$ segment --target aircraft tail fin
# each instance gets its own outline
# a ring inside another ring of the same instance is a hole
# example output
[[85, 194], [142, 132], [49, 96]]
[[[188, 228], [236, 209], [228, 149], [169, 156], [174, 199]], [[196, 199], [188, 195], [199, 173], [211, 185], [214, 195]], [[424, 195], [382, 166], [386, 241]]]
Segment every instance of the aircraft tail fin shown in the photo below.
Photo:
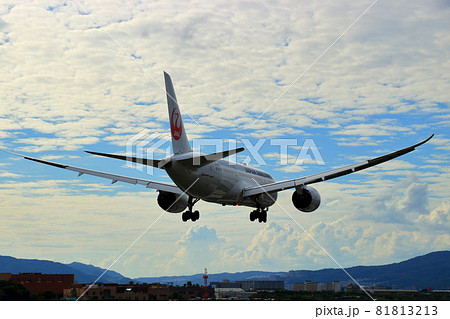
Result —
[[178, 154], [192, 152], [183, 123], [180, 110], [177, 101], [173, 85], [170, 76], [164, 71], [165, 84], [167, 99], [171, 132], [172, 144], [174, 154]]

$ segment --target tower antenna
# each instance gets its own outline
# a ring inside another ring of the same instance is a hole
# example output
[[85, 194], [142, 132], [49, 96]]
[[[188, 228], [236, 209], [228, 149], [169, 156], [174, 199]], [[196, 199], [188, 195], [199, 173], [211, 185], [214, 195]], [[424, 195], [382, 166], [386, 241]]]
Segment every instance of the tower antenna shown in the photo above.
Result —
[[204, 284], [202, 288], [203, 288], [203, 299], [207, 299], [208, 295], [208, 286], [207, 281], [208, 277], [207, 272], [207, 268], [205, 268], [204, 271], [203, 280], [204, 278]]

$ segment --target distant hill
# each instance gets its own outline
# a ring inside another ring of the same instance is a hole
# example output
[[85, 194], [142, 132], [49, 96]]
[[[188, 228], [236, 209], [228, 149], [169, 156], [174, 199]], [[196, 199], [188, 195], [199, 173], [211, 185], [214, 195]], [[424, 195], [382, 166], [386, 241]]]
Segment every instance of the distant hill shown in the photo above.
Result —
[[[285, 280], [283, 279], [277, 279], [277, 276], [282, 276], [286, 272], [275, 272], [253, 271], [245, 271], [247, 272], [230, 273], [208, 274], [208, 282], [221, 281], [225, 279], [232, 281], [230, 282], [245, 280]], [[134, 278], [134, 282], [145, 283], [153, 283], [157, 282], [162, 283], [173, 283], [173, 285], [182, 285], [189, 281], [190, 281], [194, 284], [200, 284], [202, 285], [204, 281], [203, 277], [203, 273], [200, 274], [179, 276], [146, 277]]]
[[[69, 274], [74, 274], [76, 282], [81, 283], [90, 283], [95, 281], [104, 271], [104, 269], [93, 266], [75, 262], [70, 264], [65, 264], [46, 260], [26, 259], [19, 259], [12, 257], [4, 256], [0, 256], [0, 272], [5, 273], [14, 273], [12, 274], [24, 273]], [[131, 279], [127, 278], [116, 272], [112, 271], [107, 271], [100, 281], [107, 283], [128, 283]]]
[[[377, 266], [356, 266], [345, 269], [363, 286], [387, 286], [399, 289], [408, 289], [414, 286], [418, 289], [430, 287], [434, 289], [450, 289], [450, 251], [441, 251], [428, 254], [397, 263]], [[340, 281], [344, 285], [353, 281], [340, 269], [333, 268], [314, 271], [308, 270], [298, 270], [287, 272], [275, 272], [253, 271], [234, 273], [209, 274], [208, 282], [227, 280], [231, 281], [248, 280], [284, 280], [287, 288], [291, 288], [293, 283], [303, 282], [307, 280], [315, 282], [324, 282]], [[90, 283], [95, 281], [105, 270], [101, 268], [76, 262], [65, 264], [46, 260], [20, 259], [0, 255], [0, 272], [21, 273], [29, 272], [52, 273], [75, 273], [75, 280], [79, 283]], [[189, 281], [195, 284], [203, 284], [203, 274], [184, 276], [143, 277], [132, 279], [125, 277], [115, 271], [107, 271], [99, 281], [107, 283], [127, 283], [131, 281], [142, 283], [172, 283], [176, 285], [182, 285]]]
[[[378, 266], [358, 266], [345, 269], [353, 277], [363, 286], [369, 286], [373, 285], [382, 286], [387, 286], [399, 289], [408, 289], [414, 286], [418, 289], [430, 287], [434, 289], [450, 289], [450, 251], [440, 251], [413, 258], [402, 262]], [[336, 280], [346, 283], [351, 282], [348, 276], [340, 269], [324, 269], [316, 271], [300, 271], [297, 279], [310, 280], [316, 282], [328, 282]]]
[[[410, 289], [414, 286], [418, 289], [430, 287], [434, 289], [450, 289], [450, 251], [440, 251], [413, 258], [402, 262], [378, 266], [359, 266], [348, 268], [345, 270], [363, 286], [388, 286], [397, 289]], [[237, 273], [232, 273], [210, 274], [208, 278], [209, 282], [214, 281], [223, 281], [225, 278], [231, 281], [244, 280], [284, 280], [287, 288], [291, 288], [292, 284], [302, 282], [309, 280], [315, 282], [325, 282], [340, 281], [345, 285], [352, 282], [348, 275], [341, 269], [332, 268], [314, 271], [306, 270], [299, 270], [287, 272], [269, 272], [253, 271]], [[134, 279], [135, 281], [151, 283], [153, 282], [181, 284], [191, 281], [193, 283], [203, 284], [203, 273], [190, 276], [143, 277]]]

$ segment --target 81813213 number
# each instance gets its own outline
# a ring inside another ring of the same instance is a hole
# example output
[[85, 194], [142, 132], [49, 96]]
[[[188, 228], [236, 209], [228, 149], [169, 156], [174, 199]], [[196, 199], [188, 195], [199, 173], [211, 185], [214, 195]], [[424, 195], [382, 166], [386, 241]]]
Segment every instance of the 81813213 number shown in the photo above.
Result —
[[438, 312], [437, 306], [421, 306], [415, 305], [417, 306], [376, 306], [376, 315], [390, 315], [397, 316], [395, 315], [404, 316], [437, 316]]

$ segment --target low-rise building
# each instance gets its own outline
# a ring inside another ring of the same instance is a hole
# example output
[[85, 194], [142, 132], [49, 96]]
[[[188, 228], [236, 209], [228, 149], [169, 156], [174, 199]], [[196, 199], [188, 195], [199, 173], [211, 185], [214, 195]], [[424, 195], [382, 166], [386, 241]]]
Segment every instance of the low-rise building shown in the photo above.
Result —
[[64, 298], [71, 300], [80, 298], [80, 300], [129, 300], [131, 301], [168, 300], [170, 295], [169, 287], [165, 285], [154, 284], [150, 285], [127, 285], [111, 283], [99, 283], [94, 285], [84, 284], [74, 284], [71, 288], [64, 290]]
[[278, 290], [285, 290], [285, 281], [267, 280], [261, 280], [243, 281], [229, 282], [227, 279], [222, 282], [211, 282], [211, 286], [215, 288], [229, 288], [227, 289], [236, 288], [240, 288], [246, 291], [252, 291], [265, 290], [269, 291]]
[[215, 288], [227, 288], [232, 289], [230, 288], [242, 289], [241, 284], [236, 282], [230, 282], [230, 281], [225, 279], [221, 282], [210, 282], [210, 285]]
[[53, 293], [55, 299], [62, 299], [64, 290], [70, 287], [74, 284], [75, 280], [74, 274], [53, 274], [31, 273], [24, 273], [16, 274], [6, 273], [2, 273], [0, 276], [0, 280], [12, 281], [21, 284], [32, 293], [42, 294], [43, 293], [49, 291]]
[[293, 290], [296, 291], [329, 291], [340, 292], [341, 290], [341, 285], [339, 281], [334, 281], [331, 283], [322, 283], [307, 281], [306, 281], [302, 283], [297, 283], [293, 284]]
[[244, 289], [240, 288], [214, 288], [215, 296], [216, 300], [245, 300], [250, 298], [254, 293], [255, 292], [246, 292]]
[[[203, 298], [205, 291], [203, 287], [195, 285], [196, 286], [173, 286], [169, 287], [169, 289], [171, 293], [172, 298], [177, 299], [179, 298], [183, 300], [194, 300], [203, 299]], [[206, 296], [207, 300], [209, 298], [213, 299], [215, 297], [214, 292], [214, 288], [210, 287], [206, 287]]]
[[360, 292], [361, 290], [360, 286], [356, 285], [350, 283], [350, 285], [349, 283], [345, 289], [345, 291], [350, 292]]
[[11, 277], [11, 273], [0, 273], [0, 280], [3, 281], [9, 281]]
[[283, 290], [285, 289], [285, 285], [284, 281], [266, 280], [254, 280], [252, 281], [237, 281], [235, 282], [240, 284], [242, 289], [246, 291], [252, 291], [265, 290], [269, 291], [274, 290]]
[[[176, 286], [169, 286], [161, 284], [117, 284], [99, 283], [91, 286], [88, 284], [74, 284], [71, 288], [64, 291], [64, 298], [71, 300], [80, 298], [80, 300], [119, 300], [142, 301], [160, 301], [173, 299], [188, 300], [202, 299], [202, 297], [205, 291], [201, 286], [184, 286], [180, 287]], [[214, 298], [214, 289], [208, 286], [207, 291], [207, 298]]]

